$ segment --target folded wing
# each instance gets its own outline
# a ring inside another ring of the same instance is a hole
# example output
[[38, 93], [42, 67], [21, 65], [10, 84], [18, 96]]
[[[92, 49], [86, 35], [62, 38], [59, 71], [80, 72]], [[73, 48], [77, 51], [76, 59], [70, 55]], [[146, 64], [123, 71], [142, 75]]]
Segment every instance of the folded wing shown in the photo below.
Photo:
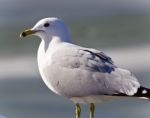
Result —
[[[132, 74], [132, 73], [127, 70], [122, 69], [117, 67], [109, 56], [100, 51], [93, 49], [78, 47], [74, 47], [70, 46], [72, 47], [62, 48], [65, 50], [60, 50], [62, 49], [61, 47], [59, 51], [57, 51], [57, 55], [55, 55], [53, 63], [55, 63], [62, 67], [67, 69], [68, 75], [73, 77], [74, 75], [74, 78], [80, 78], [82, 82], [77, 83], [79, 90], [81, 90], [82, 88], [83, 92], [85, 88], [85, 94], [104, 95], [114, 95], [125, 94], [131, 96], [135, 94], [140, 86], [140, 85], [136, 78]], [[71, 80], [76, 83], [75, 79]], [[84, 93], [82, 93], [78, 95], [82, 95]]]

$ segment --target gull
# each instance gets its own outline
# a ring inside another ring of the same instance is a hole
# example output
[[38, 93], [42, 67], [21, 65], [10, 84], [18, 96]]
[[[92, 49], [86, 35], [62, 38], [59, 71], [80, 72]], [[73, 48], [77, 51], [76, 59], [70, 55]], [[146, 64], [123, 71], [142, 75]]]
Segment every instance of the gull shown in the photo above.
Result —
[[68, 29], [64, 22], [60, 18], [51, 17], [49, 18], [44, 18], [37, 22], [33, 28], [23, 31], [20, 35], [20, 37], [25, 37], [31, 35], [37, 36], [41, 38], [41, 43], [40, 43], [37, 56], [39, 72], [44, 82], [51, 91], [58, 95], [63, 96], [71, 100], [75, 103], [75, 108], [76, 118], [80, 118], [81, 113], [81, 109], [80, 104], [88, 104], [90, 112], [90, 118], [94, 118], [95, 103], [100, 103], [109, 100], [117, 98], [122, 98], [126, 97], [144, 99], [150, 99], [150, 89], [142, 86], [134, 75], [129, 71], [116, 66], [110, 57], [101, 51], [95, 49], [82, 47], [71, 43], [71, 37]]

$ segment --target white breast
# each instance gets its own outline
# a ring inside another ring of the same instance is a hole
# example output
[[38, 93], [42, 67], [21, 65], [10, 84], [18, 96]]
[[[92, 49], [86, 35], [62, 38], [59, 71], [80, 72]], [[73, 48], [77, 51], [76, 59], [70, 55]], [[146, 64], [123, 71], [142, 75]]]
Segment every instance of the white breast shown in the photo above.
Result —
[[[46, 50], [45, 52], [44, 41], [42, 41], [39, 47], [38, 52], [38, 56], [37, 54], [38, 58], [37, 57], [38, 61], [38, 66], [40, 74], [44, 82], [50, 90], [52, 90], [54, 93], [59, 94], [55, 89], [52, 84], [54, 83], [50, 82], [52, 81], [50, 80], [54, 78], [50, 78], [46, 76], [46, 72], [51, 70], [47, 67], [50, 65], [51, 61], [50, 56], [52, 54], [49, 53], [48, 55], [47, 52]], [[50, 70], [47, 70], [48, 69]]]

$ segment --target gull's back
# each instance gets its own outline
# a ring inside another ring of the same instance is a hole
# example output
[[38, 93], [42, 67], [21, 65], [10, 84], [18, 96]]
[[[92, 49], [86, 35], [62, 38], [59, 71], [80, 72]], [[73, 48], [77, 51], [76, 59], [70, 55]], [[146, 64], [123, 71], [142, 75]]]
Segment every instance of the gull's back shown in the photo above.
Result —
[[139, 84], [137, 80], [129, 71], [118, 68], [115, 66], [110, 57], [99, 51], [98, 50], [86, 48], [67, 43], [59, 43], [55, 48], [51, 48], [45, 53], [46, 57], [44, 57], [44, 63], [46, 63], [41, 65], [45, 65], [41, 71], [41, 73], [45, 82], [50, 89], [57, 94], [65, 96], [70, 98], [73, 97], [100, 95], [108, 95], [120, 93], [124, 93], [130, 95], [134, 94], [139, 86]]

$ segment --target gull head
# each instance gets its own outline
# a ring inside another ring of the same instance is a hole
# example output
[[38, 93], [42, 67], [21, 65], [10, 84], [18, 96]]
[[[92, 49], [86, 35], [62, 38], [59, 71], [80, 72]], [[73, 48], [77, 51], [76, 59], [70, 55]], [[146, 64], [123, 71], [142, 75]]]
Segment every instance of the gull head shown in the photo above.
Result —
[[25, 37], [33, 35], [37, 36], [44, 40], [52, 40], [53, 38], [58, 39], [62, 41], [70, 42], [70, 39], [69, 32], [66, 26], [63, 21], [57, 18], [52, 17], [50, 18], [46, 18], [42, 19], [35, 24], [35, 26], [33, 26], [33, 28], [28, 29], [22, 32], [20, 35], [21, 39], [23, 37]]

